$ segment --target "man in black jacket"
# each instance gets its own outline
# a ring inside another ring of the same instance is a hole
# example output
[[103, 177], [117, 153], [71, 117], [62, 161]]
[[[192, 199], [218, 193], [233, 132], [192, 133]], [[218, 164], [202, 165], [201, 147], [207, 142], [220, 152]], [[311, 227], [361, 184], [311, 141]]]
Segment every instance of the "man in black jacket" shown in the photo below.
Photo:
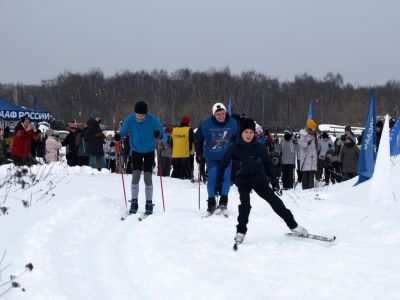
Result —
[[90, 118], [87, 122], [87, 127], [84, 129], [83, 136], [85, 143], [85, 150], [89, 157], [89, 165], [93, 168], [97, 168], [100, 172], [101, 168], [106, 168], [104, 157], [103, 145], [105, 137], [100, 127], [101, 119], [100, 112], [94, 110], [91, 114]]

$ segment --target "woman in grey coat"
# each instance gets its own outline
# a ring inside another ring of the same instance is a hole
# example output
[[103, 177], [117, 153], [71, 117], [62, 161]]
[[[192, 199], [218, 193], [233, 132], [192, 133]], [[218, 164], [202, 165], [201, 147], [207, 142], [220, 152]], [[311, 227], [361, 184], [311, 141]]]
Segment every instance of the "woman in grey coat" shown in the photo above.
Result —
[[343, 144], [344, 144], [341, 148], [339, 156], [339, 161], [342, 165], [343, 181], [350, 179], [358, 175], [357, 168], [360, 150], [355, 143], [355, 139], [354, 135], [350, 134], [346, 134], [346, 136]]

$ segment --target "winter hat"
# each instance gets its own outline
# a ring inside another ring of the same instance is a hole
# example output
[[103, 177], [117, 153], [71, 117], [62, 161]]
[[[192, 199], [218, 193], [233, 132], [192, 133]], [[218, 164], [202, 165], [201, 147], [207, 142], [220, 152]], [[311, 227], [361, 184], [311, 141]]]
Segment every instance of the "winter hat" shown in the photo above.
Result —
[[293, 130], [289, 128], [286, 128], [283, 132], [283, 134], [286, 134], [293, 135]]
[[255, 128], [256, 126], [254, 120], [250, 118], [246, 118], [242, 120], [240, 124], [240, 134], [241, 136], [242, 132], [246, 130], [246, 129], [250, 129], [254, 132], [255, 132]]
[[308, 119], [306, 125], [308, 129], [316, 129], [317, 127], [317, 123], [312, 119]]
[[168, 127], [165, 127], [164, 130], [166, 133], [171, 134], [172, 133], [172, 129]]
[[46, 132], [47, 137], [48, 136], [52, 136], [54, 132], [52, 129], [47, 129]]
[[226, 108], [223, 103], [217, 102], [219, 103], [215, 103], [212, 108], [212, 112], [214, 116], [216, 112], [220, 110], [225, 110], [226, 112]]
[[258, 133], [262, 133], [263, 131], [262, 126], [256, 123], [255, 127], [255, 131]]
[[142, 114], [144, 115], [148, 113], [148, 108], [147, 104], [143, 101], [140, 101], [135, 104], [135, 108], [134, 109], [135, 113]]
[[322, 138], [328, 138], [329, 136], [327, 132], [323, 132], [322, 134]]
[[100, 118], [101, 116], [100, 112], [98, 111], [92, 111], [91, 115], [89, 116], [93, 119]]
[[190, 118], [186, 116], [183, 117], [181, 122], [187, 125], [189, 125], [190, 121]]
[[346, 127], [345, 125], [345, 132], [352, 132], [351, 128], [348, 124]]
[[376, 127], [378, 127], [382, 129], [383, 127], [383, 122], [384, 121], [380, 120], [376, 123]]
[[284, 135], [285, 133], [288, 134], [293, 135], [293, 131], [289, 128], [286, 128], [284, 131]]

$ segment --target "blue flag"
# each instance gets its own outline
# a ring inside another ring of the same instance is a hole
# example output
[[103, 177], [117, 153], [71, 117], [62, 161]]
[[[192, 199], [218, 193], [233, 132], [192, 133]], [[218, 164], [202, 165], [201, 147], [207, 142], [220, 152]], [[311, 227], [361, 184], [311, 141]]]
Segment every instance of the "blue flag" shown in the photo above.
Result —
[[313, 105], [312, 101], [310, 101], [309, 110], [308, 109], [308, 114], [307, 118], [309, 119], [316, 120], [314, 119], [313, 110]]
[[399, 154], [399, 150], [398, 137], [400, 130], [400, 119], [399, 117], [397, 121], [391, 130], [390, 135], [390, 155], [392, 156], [397, 155]]
[[358, 181], [356, 185], [365, 181], [371, 178], [374, 172], [374, 168], [376, 160], [377, 153], [376, 152], [376, 125], [375, 102], [375, 91], [373, 88], [370, 92], [370, 98], [368, 114], [365, 124], [365, 129], [363, 133], [360, 154], [358, 162], [358, 171], [359, 177]]
[[32, 96], [32, 107], [33, 111], [36, 111], [36, 108], [38, 99], [34, 96]]
[[230, 114], [228, 115], [232, 115], [232, 101], [230, 97], [227, 109], [227, 112]]

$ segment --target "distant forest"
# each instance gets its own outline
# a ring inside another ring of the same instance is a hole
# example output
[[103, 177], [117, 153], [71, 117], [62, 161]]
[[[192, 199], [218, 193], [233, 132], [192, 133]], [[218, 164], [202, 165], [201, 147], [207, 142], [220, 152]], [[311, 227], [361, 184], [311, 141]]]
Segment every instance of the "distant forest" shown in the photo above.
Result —
[[13, 103], [17, 95], [18, 104], [32, 109], [32, 96], [37, 97], [37, 109], [50, 111], [56, 119], [68, 122], [74, 119], [81, 123], [87, 120], [92, 110], [101, 111], [103, 123], [112, 129], [132, 111], [136, 102], [142, 100], [149, 104], [149, 112], [158, 116], [163, 123], [170, 126], [178, 124], [184, 115], [190, 116], [192, 127], [197, 127], [201, 120], [211, 115], [211, 107], [216, 102], [222, 102], [227, 106], [231, 98], [234, 113], [245, 114], [272, 131], [280, 130], [288, 126], [297, 130], [305, 125], [310, 100], [313, 102], [315, 119], [318, 123], [349, 124], [363, 127], [368, 108], [370, 88], [376, 88], [376, 115], [390, 114], [395, 117], [399, 116], [400, 102], [400, 81], [389, 81], [383, 86], [355, 86], [344, 83], [342, 75], [329, 73], [322, 79], [317, 79], [307, 74], [298, 75], [291, 81], [283, 82], [254, 71], [249, 71], [236, 75], [227, 68], [221, 70], [199, 71], [194, 72], [189, 69], [180, 69], [172, 73], [161, 70], [132, 72], [126, 71], [107, 78], [100, 70], [93, 70], [87, 73], [77, 73], [65, 72], [50, 80], [43, 80], [40, 85], [10, 84], [0, 84], [0, 95]]

